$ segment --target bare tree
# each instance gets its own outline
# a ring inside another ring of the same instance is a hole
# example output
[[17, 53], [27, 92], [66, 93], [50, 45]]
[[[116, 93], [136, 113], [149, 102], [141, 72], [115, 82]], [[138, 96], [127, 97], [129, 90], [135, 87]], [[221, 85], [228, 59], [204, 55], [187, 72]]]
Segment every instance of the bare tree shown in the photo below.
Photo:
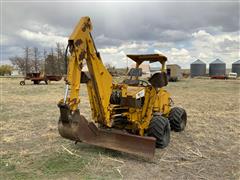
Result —
[[44, 61], [47, 57], [47, 50], [45, 48], [43, 51], [43, 55]]
[[40, 71], [40, 62], [39, 64], [40, 57], [40, 53], [37, 47], [35, 47], [33, 48], [34, 58], [34, 68], [36, 73]]
[[37, 47], [31, 48], [30, 49], [27, 45], [24, 49], [24, 53], [23, 57], [15, 56], [17, 57], [11, 57], [10, 60], [14, 66], [15, 66], [21, 71], [25, 74], [32, 72], [44, 72], [45, 74], [56, 75], [61, 75], [65, 74], [65, 49], [64, 45], [60, 43], [56, 43], [56, 47], [54, 50], [52, 47], [48, 53], [45, 48], [43, 52], [41, 57], [41, 52]]
[[13, 57], [9, 58], [9, 59], [13, 65], [14, 66], [18, 68], [22, 73], [25, 72], [26, 74], [26, 60], [24, 58], [17, 56]]
[[64, 45], [60, 43], [56, 43], [56, 49], [57, 59], [57, 63], [59, 74], [64, 74], [65, 72], [65, 64], [64, 59], [65, 49]]
[[24, 53], [25, 63], [25, 76], [28, 72], [29, 73], [30, 70], [29, 63], [30, 49], [27, 45], [24, 49]]
[[46, 54], [48, 53], [46, 49], [44, 49], [43, 52], [43, 68], [42, 69], [45, 74], [46, 74], [46, 60], [48, 55]]
[[45, 60], [45, 73], [49, 75], [58, 75], [57, 59], [57, 57], [55, 56], [53, 48], [51, 48], [51, 50], [49, 54], [48, 54], [46, 59]]
[[56, 48], [57, 60], [58, 72], [60, 75], [61, 71], [61, 63], [60, 60], [61, 62], [62, 53], [60, 45], [60, 43], [56, 43]]

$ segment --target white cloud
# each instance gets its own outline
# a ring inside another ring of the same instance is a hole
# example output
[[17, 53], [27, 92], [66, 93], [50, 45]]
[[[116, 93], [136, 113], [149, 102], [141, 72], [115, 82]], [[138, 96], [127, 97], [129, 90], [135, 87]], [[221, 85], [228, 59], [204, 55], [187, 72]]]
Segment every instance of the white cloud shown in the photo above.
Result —
[[119, 49], [124, 50], [138, 50], [142, 49], [140, 50], [146, 49], [146, 51], [149, 47], [149, 44], [142, 42], [137, 42], [139, 43], [135, 42], [129, 42], [122, 44], [119, 48]]
[[154, 52], [155, 53], [164, 55], [164, 53], [162, 51], [155, 49]]
[[98, 49], [101, 53], [108, 54], [116, 54], [118, 52], [118, 48], [112, 47], [108, 48], [104, 48]]
[[189, 51], [183, 48], [182, 49], [172, 48], [171, 49], [169, 52], [171, 53], [171, 56], [176, 57], [174, 58], [179, 59], [184, 58], [185, 59], [190, 58]]
[[198, 59], [207, 59], [208, 57], [208, 55], [202, 52], [200, 52], [199, 55]]
[[211, 35], [204, 30], [200, 30], [197, 32], [192, 33], [192, 36], [196, 38], [201, 38], [210, 37]]
[[184, 68], [186, 68], [188, 64], [193, 58], [188, 50], [183, 48], [180, 49], [176, 48], [171, 48], [170, 50], [162, 51], [156, 50], [155, 48], [154, 52], [157, 53], [162, 54], [166, 56], [167, 56], [168, 60], [167, 64], [178, 64]]
[[21, 29], [18, 33], [20, 37], [21, 37], [25, 39], [33, 42], [38, 43], [42, 46], [45, 47], [51, 47], [55, 46], [57, 42], [64, 44], [68, 43], [67, 42], [67, 37], [57, 35], [52, 32], [44, 33], [39, 31], [37, 32], [32, 31], [25, 29]]
[[240, 38], [239, 33], [223, 33], [214, 35], [209, 33], [204, 30], [199, 30], [198, 32], [194, 32], [192, 35], [193, 39], [192, 40], [192, 52], [190, 52], [196, 56], [196, 57], [201, 59], [209, 63], [210, 62], [217, 58], [221, 59], [227, 63], [228, 67], [229, 67], [232, 62], [235, 61], [240, 58], [239, 41]]
[[172, 43], [168, 42], [154, 42], [153, 44], [152, 42], [152, 47], [160, 49], [158, 48], [163, 49], [174, 47], [174, 43], [170, 42]]
[[[204, 30], [199, 30], [199, 31], [192, 33], [192, 39], [189, 40], [189, 42], [184, 42], [190, 44], [184, 48], [177, 48], [175, 43], [175, 46], [169, 47], [160, 51], [156, 49], [153, 51], [156, 53], [160, 53], [166, 55], [168, 58], [168, 63], [176, 63], [185, 68], [189, 68], [190, 64], [196, 59], [200, 59], [208, 63], [218, 58], [222, 60], [227, 63], [227, 67], [230, 67], [232, 62], [233, 62], [240, 58], [239, 42], [240, 36], [239, 38], [239, 33], [220, 33], [214, 35]], [[163, 47], [162, 44], [160, 43], [160, 47]]]
[[[191, 36], [193, 38], [188, 39], [181, 44], [176, 42], [147, 41], [124, 41], [117, 39], [112, 39], [103, 35], [97, 36], [95, 40], [96, 40], [100, 43], [106, 44], [110, 43], [110, 45], [99, 49], [103, 58], [104, 63], [108, 63], [118, 67], [126, 67], [127, 64], [132, 64], [131, 60], [127, 60], [126, 54], [159, 53], [168, 56], [168, 63], [174, 63], [178, 64], [184, 68], [189, 68], [190, 63], [198, 58], [208, 63], [212, 61], [217, 58], [221, 59], [227, 63], [229, 67], [232, 62], [240, 58], [239, 49], [239, 33], [220, 33], [213, 34], [206, 31], [202, 29], [192, 33]], [[58, 41], [59, 42], [65, 44], [67, 43], [67, 37], [61, 35], [52, 27], [47, 24], [41, 25], [35, 22], [31, 29], [22, 29], [18, 31], [18, 35], [22, 38], [31, 42], [39, 44], [43, 47], [54, 47]], [[9, 40], [6, 35], [2, 37], [1, 44], [6, 44]], [[170, 34], [179, 33], [175, 32], [169, 31]]]
[[126, 60], [123, 59], [127, 57], [124, 55], [119, 56], [118, 52], [124, 52], [124, 54], [135, 53], [133, 54], [150, 53], [157, 53], [162, 54], [168, 57], [168, 63], [174, 64], [178, 64], [184, 68], [189, 68], [191, 63], [196, 59], [200, 59], [208, 63], [212, 61], [217, 58], [221, 59], [226, 62], [228, 67], [230, 67], [231, 63], [239, 58], [239, 33], [219, 33], [214, 35], [210, 33], [205, 30], [199, 30], [199, 31], [192, 33], [192, 38], [184, 42], [185, 44], [179, 46], [175, 43], [171, 42], [171, 43], [160, 42], [142, 41], [127, 42], [123, 43], [119, 46], [115, 46], [104, 48], [100, 50], [103, 54], [105, 58], [108, 58], [114, 61], [118, 62], [114, 64], [117, 66], [125, 66]]
[[104, 62], [105, 63], [117, 66], [118, 67], [126, 67], [128, 64], [129, 66], [134, 62], [128, 61], [128, 59], [126, 56], [126, 54], [132, 54], [130, 53], [136, 54], [147, 53], [148, 50], [150, 46], [148, 43], [144, 42], [125, 42], [127, 43], [123, 43], [119, 46], [115, 46], [103, 48], [99, 49], [100, 52], [103, 58], [102, 58]]

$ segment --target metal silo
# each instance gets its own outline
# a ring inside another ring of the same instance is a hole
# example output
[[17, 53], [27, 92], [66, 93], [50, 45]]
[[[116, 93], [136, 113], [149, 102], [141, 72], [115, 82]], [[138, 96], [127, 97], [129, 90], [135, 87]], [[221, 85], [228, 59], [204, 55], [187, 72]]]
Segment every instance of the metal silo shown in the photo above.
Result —
[[218, 59], [216, 59], [216, 60], [210, 63], [209, 70], [209, 75], [212, 76], [225, 76], [226, 72], [226, 64], [222, 61]]
[[238, 78], [240, 75], [240, 60], [239, 60], [233, 63], [232, 64], [232, 72], [238, 73], [237, 74]]
[[206, 73], [206, 64], [202, 61], [198, 59], [197, 60], [192, 63], [191, 63], [190, 67], [191, 77], [200, 76], [204, 76]]

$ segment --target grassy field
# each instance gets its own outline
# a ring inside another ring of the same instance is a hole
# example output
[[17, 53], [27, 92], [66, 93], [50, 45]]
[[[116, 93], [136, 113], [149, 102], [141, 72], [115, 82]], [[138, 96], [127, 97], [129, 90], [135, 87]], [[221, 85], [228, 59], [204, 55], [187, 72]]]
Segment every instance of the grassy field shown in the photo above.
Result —
[[[59, 113], [57, 106], [58, 100], [63, 97], [64, 89], [64, 82], [54, 82], [49, 85], [31, 85], [29, 81], [24, 87], [19, 85], [19, 79], [9, 79], [0, 79], [1, 85], [1, 109], [0, 118], [1, 122], [0, 133], [0, 152], [1, 156], [0, 163], [0, 179], [240, 179], [240, 161], [239, 157], [240, 153], [240, 81], [234, 80], [213, 80], [189, 79], [174, 83], [170, 83], [167, 88], [171, 94], [176, 106], [180, 106], [185, 108], [188, 114], [188, 122], [186, 130], [180, 133], [171, 132], [171, 141], [168, 147], [164, 149], [156, 149], [154, 160], [148, 161], [123, 153], [80, 143], [76, 145], [72, 142], [64, 139], [59, 136], [57, 128], [57, 124]], [[91, 113], [89, 108], [86, 87], [82, 86], [81, 112], [89, 119]]]

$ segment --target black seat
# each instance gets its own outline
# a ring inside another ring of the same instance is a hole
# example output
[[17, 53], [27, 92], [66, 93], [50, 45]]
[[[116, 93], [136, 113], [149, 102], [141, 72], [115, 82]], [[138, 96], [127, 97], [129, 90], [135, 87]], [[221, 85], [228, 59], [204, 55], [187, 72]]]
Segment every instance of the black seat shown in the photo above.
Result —
[[167, 78], [167, 74], [164, 72], [160, 72], [162, 73], [155, 73], [151, 78], [150, 77], [148, 81], [150, 82], [152, 86], [156, 88], [160, 88], [167, 85], [168, 83]]

